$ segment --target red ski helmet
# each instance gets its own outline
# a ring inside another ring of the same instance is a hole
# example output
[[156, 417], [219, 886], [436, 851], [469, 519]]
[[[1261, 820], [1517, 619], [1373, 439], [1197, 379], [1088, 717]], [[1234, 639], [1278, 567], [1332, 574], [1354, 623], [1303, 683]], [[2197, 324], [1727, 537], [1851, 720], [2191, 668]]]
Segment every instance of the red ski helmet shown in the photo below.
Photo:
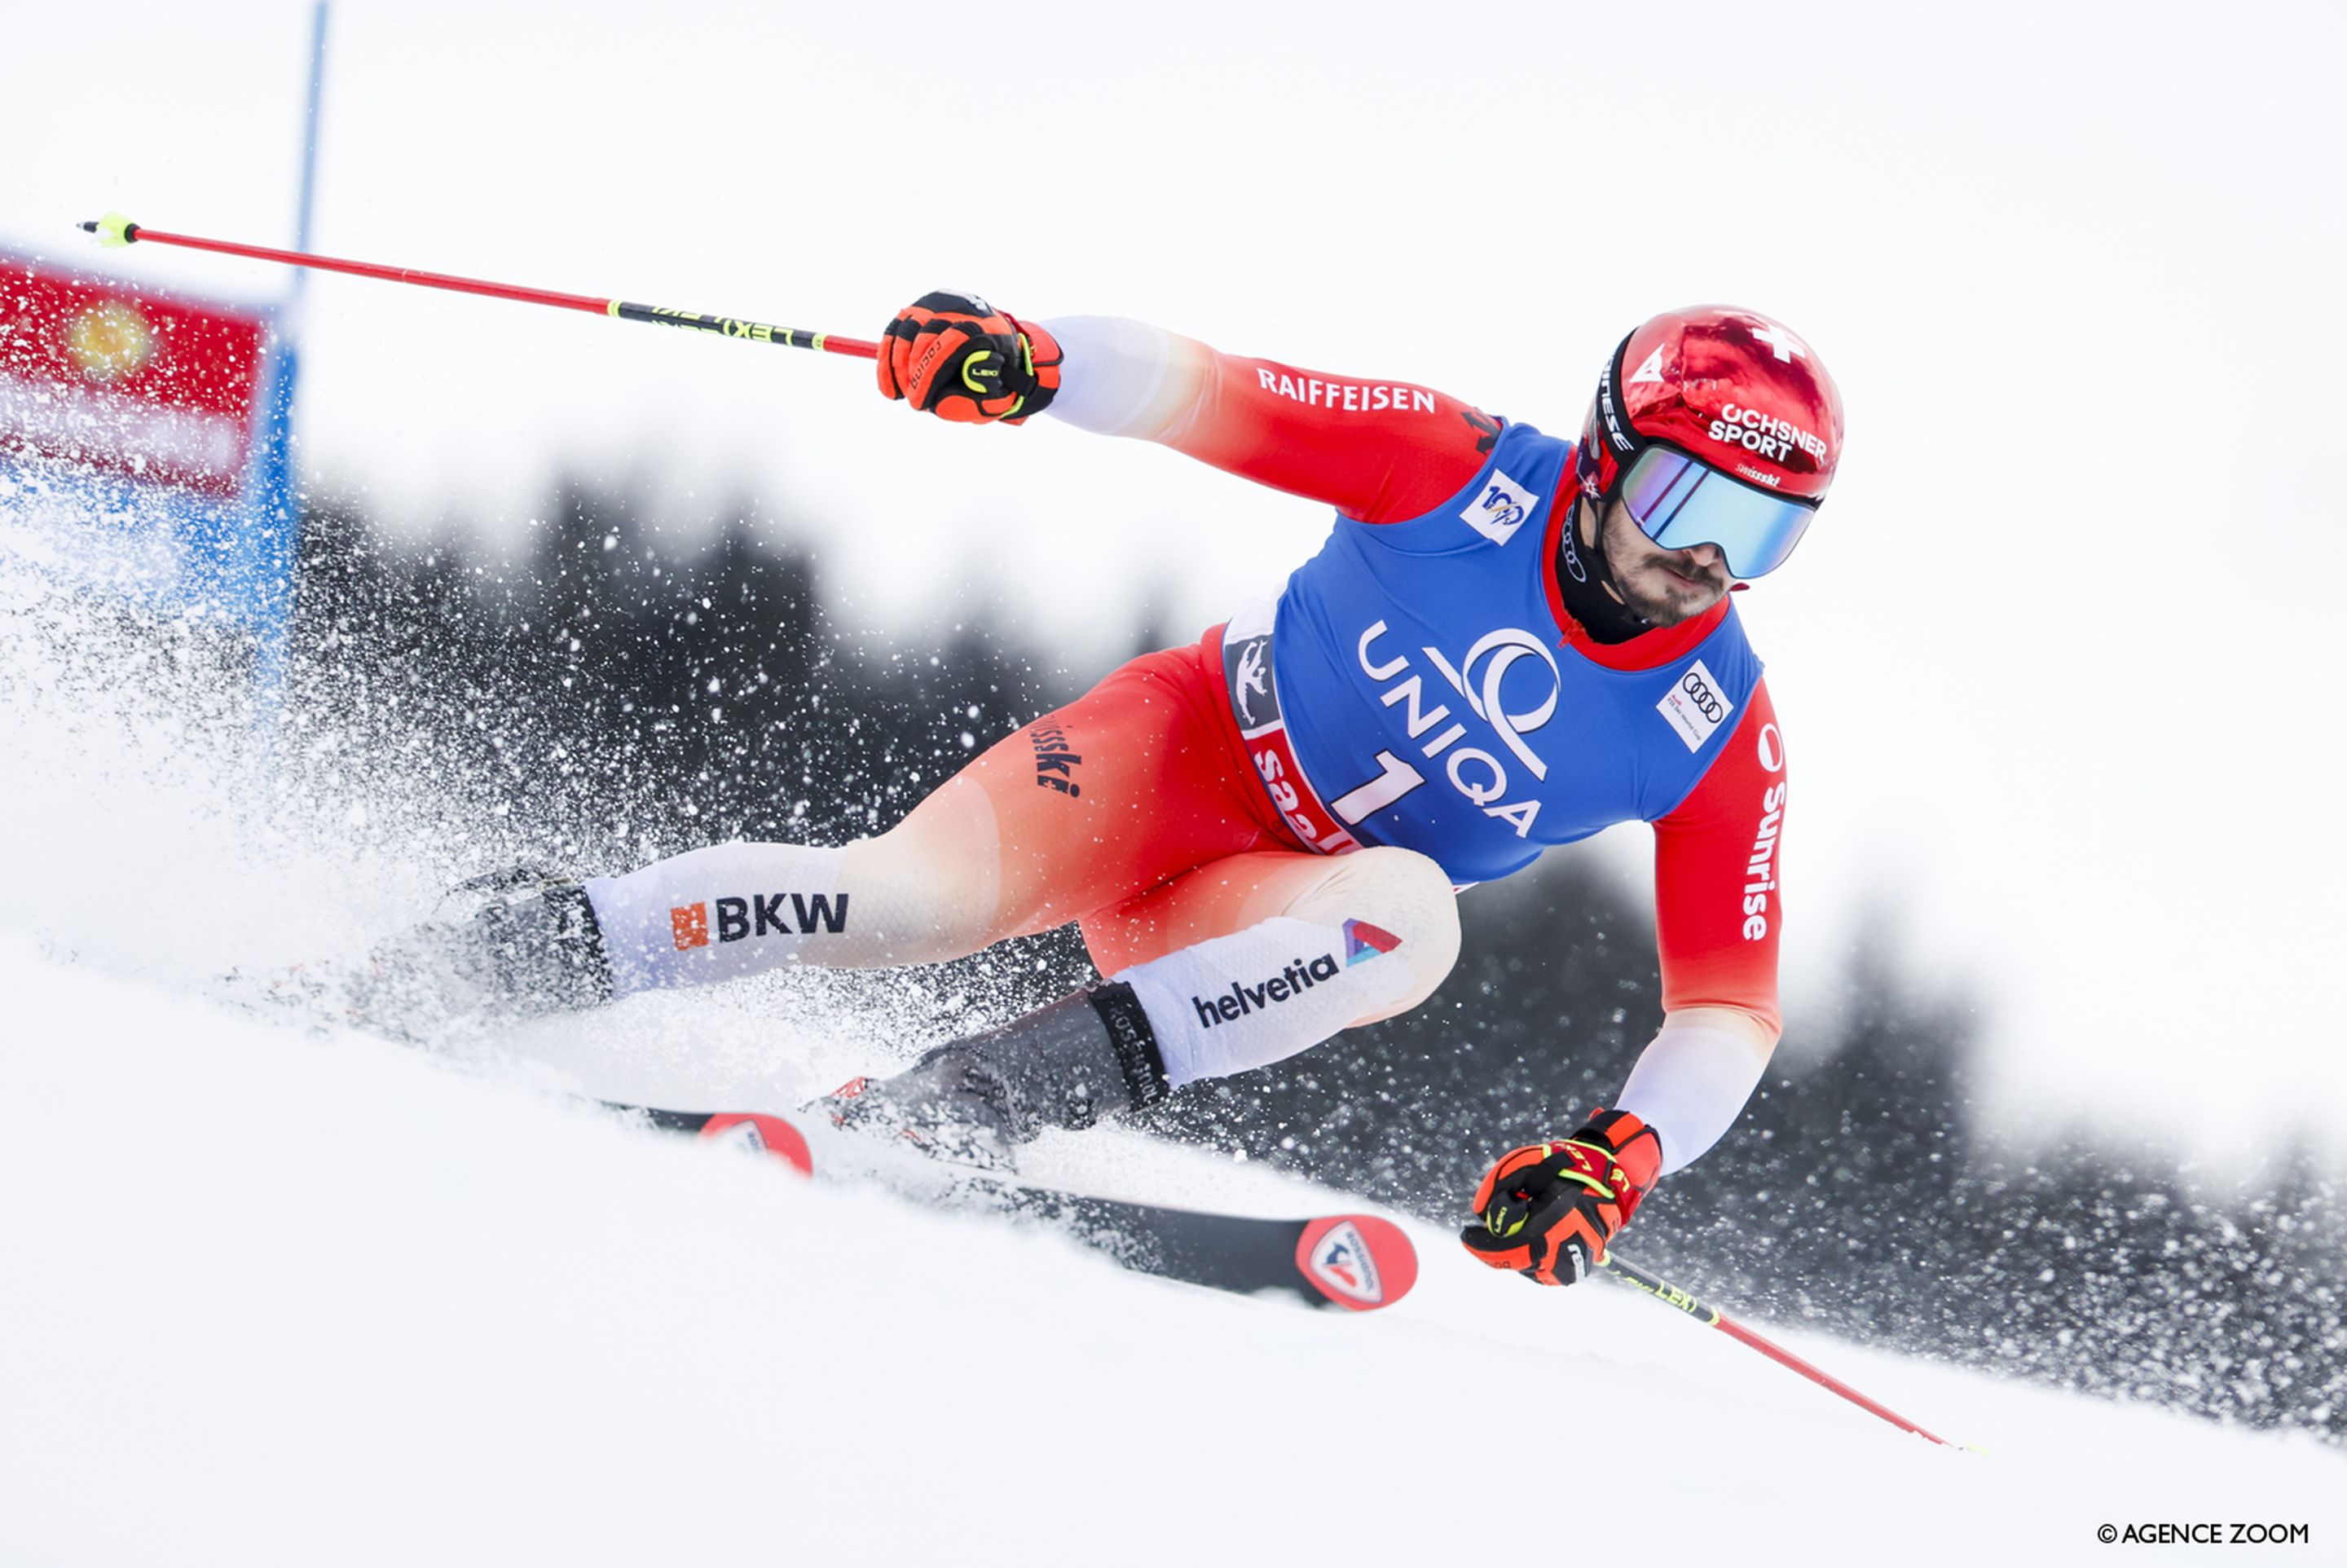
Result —
[[1839, 461], [1844, 418], [1835, 382], [1806, 343], [1770, 318], [1728, 306], [1698, 306], [1659, 314], [1630, 333], [1604, 370], [1576, 456], [1576, 478], [1583, 494], [1601, 507], [1616, 492], [1646, 536], [1667, 549], [1706, 543], [1719, 547], [1732, 575], [1749, 579], [1773, 569], [1788, 556], [1827, 492]]

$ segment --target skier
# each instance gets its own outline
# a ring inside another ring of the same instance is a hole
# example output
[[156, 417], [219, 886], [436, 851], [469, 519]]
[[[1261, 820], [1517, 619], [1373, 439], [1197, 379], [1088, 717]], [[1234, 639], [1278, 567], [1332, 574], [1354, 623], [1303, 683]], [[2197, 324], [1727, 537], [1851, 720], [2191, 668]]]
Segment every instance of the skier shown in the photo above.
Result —
[[1567, 1137], [1511, 1151], [1482, 1179], [1462, 1241], [1481, 1260], [1555, 1285], [1582, 1277], [1659, 1178], [1704, 1154], [1737, 1117], [1776, 1045], [1785, 742], [1728, 590], [1782, 564], [1828, 490], [1843, 437], [1839, 393], [1811, 348], [1768, 317], [1721, 306], [1668, 312], [1632, 331], [1604, 367], [1577, 443], [1405, 382], [1340, 377], [1239, 357], [1133, 321], [1091, 317], [1026, 323], [967, 294], [931, 292], [885, 330], [878, 390], [942, 419], [1017, 425], [1042, 413], [1088, 431], [1155, 440], [1231, 473], [1335, 507], [1334, 532], [1274, 602], [1245, 605], [1194, 644], [1144, 655], [982, 753], [885, 834], [839, 847], [731, 842], [623, 874], [519, 889], [427, 934], [431, 966], [519, 1012], [569, 1008], [794, 963], [855, 967], [937, 962], [1076, 920], [1104, 980], [992, 1031], [938, 1047], [891, 1078], [855, 1081], [819, 1105], [843, 1127], [912, 1138], [944, 1157], [999, 1165], [1043, 1126], [1079, 1128], [1192, 1082], [1260, 1068], [1425, 1000], [1458, 956], [1457, 890], [1523, 869], [1544, 849], [1635, 818], [1653, 824], [1665, 1022], [1614, 1100]]

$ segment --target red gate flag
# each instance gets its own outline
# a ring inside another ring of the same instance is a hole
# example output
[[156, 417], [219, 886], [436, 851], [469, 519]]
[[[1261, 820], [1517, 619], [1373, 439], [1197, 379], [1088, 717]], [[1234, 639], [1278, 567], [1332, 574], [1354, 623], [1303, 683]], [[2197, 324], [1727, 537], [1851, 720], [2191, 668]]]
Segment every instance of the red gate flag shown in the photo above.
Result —
[[148, 480], [234, 497], [241, 490], [269, 323], [263, 315], [166, 298], [126, 282], [87, 279], [0, 256], [0, 455], [58, 457]]

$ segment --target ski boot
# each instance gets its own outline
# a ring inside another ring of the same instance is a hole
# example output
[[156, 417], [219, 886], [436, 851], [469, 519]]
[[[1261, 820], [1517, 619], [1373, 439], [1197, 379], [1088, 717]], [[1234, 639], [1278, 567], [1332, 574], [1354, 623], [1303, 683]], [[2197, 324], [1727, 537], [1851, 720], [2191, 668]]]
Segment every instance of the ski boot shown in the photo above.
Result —
[[579, 881], [538, 867], [522, 867], [467, 879], [445, 895], [432, 919], [382, 943], [355, 963], [306, 963], [252, 981], [234, 973], [225, 979], [231, 994], [251, 1003], [301, 1012], [320, 1022], [347, 1024], [421, 1044], [462, 1022], [506, 1023], [600, 1005], [611, 997], [609, 969], [599, 925]]
[[541, 867], [519, 867], [467, 879], [445, 895], [432, 920], [379, 946], [370, 954], [375, 996], [383, 1002], [443, 1017], [508, 1022], [599, 1006], [611, 999], [610, 971], [600, 927], [580, 881]]
[[1111, 983], [1061, 999], [992, 1031], [932, 1049], [903, 1072], [883, 1079], [858, 1078], [804, 1109], [828, 1116], [836, 1127], [875, 1137], [899, 1138], [936, 1159], [992, 1171], [1015, 1170], [1014, 1148], [1036, 1138], [1045, 1127], [1087, 1128], [1106, 1113], [1153, 1104], [1169, 1091], [1163, 1064], [1144, 1013], [1128, 985]]

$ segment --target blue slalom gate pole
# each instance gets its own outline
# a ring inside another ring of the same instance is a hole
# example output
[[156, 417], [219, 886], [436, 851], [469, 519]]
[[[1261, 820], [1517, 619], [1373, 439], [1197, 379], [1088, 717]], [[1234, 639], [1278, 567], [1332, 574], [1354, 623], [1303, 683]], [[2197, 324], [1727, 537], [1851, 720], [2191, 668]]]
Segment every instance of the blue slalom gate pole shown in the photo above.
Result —
[[[300, 310], [308, 273], [298, 269], [276, 315], [277, 339], [270, 357], [261, 435], [240, 565], [255, 641], [254, 737], [261, 778], [272, 781], [285, 698], [301, 526], [301, 507], [291, 444], [299, 356]], [[302, 150], [295, 222], [295, 248], [308, 248], [313, 222], [322, 97], [330, 6], [320, 0], [313, 9], [309, 75], [302, 121]]]

